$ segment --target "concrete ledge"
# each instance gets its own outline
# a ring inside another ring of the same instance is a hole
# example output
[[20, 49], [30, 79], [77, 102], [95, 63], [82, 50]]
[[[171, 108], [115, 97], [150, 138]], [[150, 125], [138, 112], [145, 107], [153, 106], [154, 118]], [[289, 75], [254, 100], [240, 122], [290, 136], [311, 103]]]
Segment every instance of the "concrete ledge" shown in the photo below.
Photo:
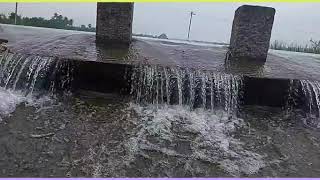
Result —
[[[87, 90], [99, 92], [104, 93], [111, 93], [130, 94], [130, 82], [127, 81], [130, 79], [130, 74], [132, 66], [127, 64], [113, 63], [108, 63], [92, 61], [65, 60], [57, 60], [55, 64], [52, 64], [51, 69], [49, 70], [47, 78], [48, 82], [52, 81], [56, 84], [55, 87], [55, 91], [62, 91], [66, 89], [75, 92], [79, 90]], [[50, 84], [45, 84], [44, 87], [45, 89], [49, 89]]]
[[[73, 70], [72, 75], [71, 90], [75, 92], [79, 90], [87, 90], [105, 93], [118, 93], [124, 95], [129, 95], [131, 88], [131, 76], [133, 65], [128, 64], [108, 63], [84, 61], [74, 61], [66, 60], [65, 63], [69, 63]], [[298, 102], [293, 106], [300, 107], [305, 104], [304, 99], [299, 98], [302, 93], [301, 86], [297, 80], [264, 78], [244, 76], [243, 79], [243, 94], [242, 105], [256, 105], [278, 107], [283, 107], [287, 105], [290, 87], [290, 86], [300, 90], [294, 95]], [[62, 81], [59, 76], [64, 77], [67, 70], [68, 66], [64, 66], [65, 70], [60, 69], [60, 75], [56, 76], [57, 81]], [[176, 99], [171, 97], [171, 103], [177, 103]]]
[[244, 78], [243, 101], [244, 105], [258, 105], [267, 106], [282, 107], [286, 105], [288, 94], [290, 82], [290, 80], [286, 79], [277, 79], [263, 78], [251, 77], [245, 76]]
[[81, 62], [75, 61], [74, 79], [72, 84], [72, 89], [76, 91], [78, 89], [90, 90], [95, 91], [107, 93], [115, 92], [123, 94], [130, 94], [130, 82], [128, 82], [132, 66], [127, 64], [105, 63], [96, 62], [82, 61]]

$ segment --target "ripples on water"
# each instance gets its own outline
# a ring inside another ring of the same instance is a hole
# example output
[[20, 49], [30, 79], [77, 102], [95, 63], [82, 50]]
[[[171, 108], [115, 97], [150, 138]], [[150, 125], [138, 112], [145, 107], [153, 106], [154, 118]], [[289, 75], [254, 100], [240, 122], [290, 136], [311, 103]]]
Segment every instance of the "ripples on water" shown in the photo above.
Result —
[[[254, 176], [271, 164], [267, 157], [272, 156], [272, 152], [264, 151], [260, 152], [247, 147], [248, 142], [243, 141], [240, 137], [260, 126], [250, 127], [249, 119], [243, 119], [236, 116], [240, 102], [242, 82], [242, 78], [237, 76], [177, 68], [170, 68], [155, 66], [140, 66], [134, 69], [131, 79], [133, 83], [131, 93], [133, 102], [124, 102], [126, 106], [112, 107], [106, 112], [103, 107], [112, 103], [108, 102], [102, 104], [99, 110], [94, 110], [94, 105], [77, 107], [75, 111], [73, 104], [69, 105], [67, 101], [61, 105], [61, 109], [57, 115], [52, 104], [55, 86], [65, 87], [73, 79], [69, 73], [63, 73], [65, 78], [59, 83], [52, 75], [58, 74], [59, 69], [64, 65], [51, 58], [30, 57], [19, 55], [6, 54], [1, 56], [0, 61], [1, 76], [0, 83], [0, 119], [10, 119], [10, 113], [20, 114], [14, 111], [19, 104], [37, 107], [38, 110], [33, 113], [38, 115], [44, 113], [46, 118], [65, 114], [64, 119], [80, 123], [79, 127], [92, 125], [96, 113], [104, 120], [102, 132], [96, 131], [96, 140], [100, 142], [96, 144], [89, 144], [77, 162], [84, 162], [82, 169], [89, 176], [110, 176], [114, 177], [125, 176], [167, 176], [171, 177], [192, 176]], [[304, 94], [309, 100], [310, 111], [319, 110], [319, 84], [301, 80]], [[46, 93], [40, 93], [43, 86], [47, 87]], [[78, 119], [84, 119], [89, 124], [84, 124]], [[52, 107], [52, 112], [43, 107]], [[75, 141], [82, 140], [77, 135]], [[251, 135], [252, 139], [260, 137]], [[266, 143], [270, 143], [269, 135]], [[86, 129], [82, 130], [87, 134]]]
[[[230, 115], [225, 110], [230, 112], [236, 110], [238, 103], [238, 95], [241, 83], [241, 78], [226, 75], [206, 73], [188, 70], [173, 69], [157, 67], [142, 66], [134, 71], [132, 93], [137, 104], [131, 103], [126, 111], [134, 111], [137, 118], [135, 122], [136, 126], [129, 139], [124, 142], [127, 152], [123, 161], [116, 162], [120, 167], [131, 162], [136, 164], [140, 156], [150, 159], [164, 157], [152, 165], [148, 171], [161, 165], [166, 176], [174, 176], [175, 173], [171, 167], [175, 165], [169, 163], [171, 157], [184, 163], [181, 174], [195, 176], [201, 168], [194, 162], [200, 163], [205, 162], [210, 164], [202, 173], [209, 175], [213, 171], [209, 167], [228, 171], [231, 175], [252, 174], [258, 171], [264, 164], [260, 155], [243, 149], [240, 141], [231, 136], [238, 127], [244, 126], [243, 120]], [[38, 84], [43, 82], [42, 78], [47, 78], [51, 67], [56, 63], [52, 58], [28, 57], [20, 55], [4, 54], [1, 59], [1, 87], [0, 96], [1, 100], [0, 113], [2, 117], [6, 116], [15, 111], [16, 106], [22, 103], [33, 105], [32, 102], [40, 102], [39, 96], [34, 100], [34, 91]], [[104, 175], [98, 173], [101, 166], [97, 165], [93, 174], [99, 176]], [[213, 112], [214, 107], [221, 107], [221, 111]], [[176, 101], [178, 105], [169, 105]], [[159, 157], [152, 157], [154, 152]], [[191, 110], [196, 107], [203, 107], [199, 109]], [[54, 80], [49, 84], [54, 86]], [[144, 105], [137, 105], [143, 101]], [[89, 154], [88, 158], [93, 158]]]

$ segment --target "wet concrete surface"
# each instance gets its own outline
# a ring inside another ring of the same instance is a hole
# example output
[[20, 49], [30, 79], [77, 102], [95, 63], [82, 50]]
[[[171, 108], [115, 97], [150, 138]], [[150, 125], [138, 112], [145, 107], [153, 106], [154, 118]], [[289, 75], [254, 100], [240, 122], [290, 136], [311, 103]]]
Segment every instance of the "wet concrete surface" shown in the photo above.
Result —
[[[318, 121], [311, 122], [304, 112], [297, 110], [288, 113], [281, 108], [260, 107], [253, 104], [263, 104], [260, 96], [254, 96], [258, 93], [268, 100], [282, 98], [283, 94], [276, 97], [274, 83], [265, 83], [269, 80], [250, 83], [255, 85], [246, 96], [250, 96], [250, 106], [242, 106], [238, 117], [200, 109], [192, 111], [176, 106], [155, 107], [151, 105], [145, 106], [134, 104], [126, 97], [121, 96], [117, 93], [103, 94], [95, 92], [82, 91], [79, 89], [97, 90], [100, 86], [117, 86], [111, 80], [106, 83], [106, 77], [97, 76], [105, 69], [102, 65], [98, 73], [92, 76], [86, 76], [98, 70], [91, 66], [99, 66], [100, 62], [105, 64], [112, 63], [105, 76], [109, 76], [112, 68], [120, 64], [142, 63], [210, 70], [218, 72], [239, 73], [256, 77], [306, 79], [319, 80], [319, 59], [317, 55], [276, 51], [270, 51], [267, 63], [259, 67], [247, 62], [243, 68], [233, 64], [227, 70], [223, 63], [227, 48], [219, 45], [197, 44], [165, 40], [156, 40], [145, 38], [136, 38], [129, 50], [122, 50], [95, 45], [95, 35], [91, 33], [5, 25], [0, 25], [0, 37], [9, 39], [8, 46], [15, 52], [45, 56], [52, 56], [65, 60], [79, 60], [79, 74], [75, 73], [79, 81], [84, 82], [75, 94], [51, 99], [40, 106], [20, 103], [12, 113], [4, 117], [0, 124], [0, 177], [153, 177], [307, 177], [318, 177], [320, 165]], [[287, 81], [278, 86], [280, 92], [285, 92]], [[113, 81], [120, 81], [112, 76]], [[271, 90], [266, 89], [269, 85]]]
[[68, 59], [114, 63], [136, 63], [159, 64], [165, 66], [177, 66], [189, 68], [208, 70], [218, 72], [223, 72], [246, 75], [256, 77], [277, 78], [290, 79], [297, 79], [320, 80], [320, 56], [311, 54], [289, 52], [270, 50], [267, 60], [265, 64], [259, 64], [248, 62], [237, 63], [226, 69], [225, 64], [225, 56], [227, 51], [227, 47], [221, 45], [196, 43], [184, 41], [164, 40], [134, 37], [134, 40], [129, 49], [121, 49], [110, 47], [104, 47], [95, 43], [95, 33], [82, 32], [42, 28], [7, 25], [0, 24], [0, 38], [9, 40], [8, 46], [14, 52], [29, 54], [35, 54], [43, 56], [53, 56], [62, 59]]

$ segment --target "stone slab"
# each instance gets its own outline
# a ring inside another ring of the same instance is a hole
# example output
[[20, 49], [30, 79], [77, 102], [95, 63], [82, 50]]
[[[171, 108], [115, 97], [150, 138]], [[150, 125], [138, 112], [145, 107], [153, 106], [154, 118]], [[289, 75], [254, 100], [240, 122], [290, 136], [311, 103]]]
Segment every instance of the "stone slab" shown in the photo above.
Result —
[[256, 61], [260, 61], [265, 62], [266, 60], [270, 42], [271, 34], [274, 18], [275, 13], [275, 9], [270, 7], [243, 5], [238, 8], [235, 12], [232, 29], [230, 41], [230, 50], [232, 58], [237, 59], [250, 59]]
[[133, 11], [134, 7], [133, 3], [117, 3], [101, 2], [97, 2], [97, 20], [96, 33], [97, 39], [96, 39], [98, 43], [106, 44], [114, 46], [127, 46], [131, 43], [132, 37], [132, 31]]

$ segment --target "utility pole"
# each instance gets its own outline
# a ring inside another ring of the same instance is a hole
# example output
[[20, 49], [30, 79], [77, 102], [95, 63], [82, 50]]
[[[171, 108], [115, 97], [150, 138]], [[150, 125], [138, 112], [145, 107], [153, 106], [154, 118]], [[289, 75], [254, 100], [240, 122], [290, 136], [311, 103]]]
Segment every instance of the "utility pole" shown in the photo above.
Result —
[[191, 26], [192, 20], [192, 16], [195, 15], [196, 15], [192, 10], [190, 14], [190, 19], [188, 33], [188, 39], [189, 41], [190, 33]]
[[17, 13], [18, 3], [16, 1], [15, 14], [15, 19], [14, 23], [16, 26], [17, 22]]

